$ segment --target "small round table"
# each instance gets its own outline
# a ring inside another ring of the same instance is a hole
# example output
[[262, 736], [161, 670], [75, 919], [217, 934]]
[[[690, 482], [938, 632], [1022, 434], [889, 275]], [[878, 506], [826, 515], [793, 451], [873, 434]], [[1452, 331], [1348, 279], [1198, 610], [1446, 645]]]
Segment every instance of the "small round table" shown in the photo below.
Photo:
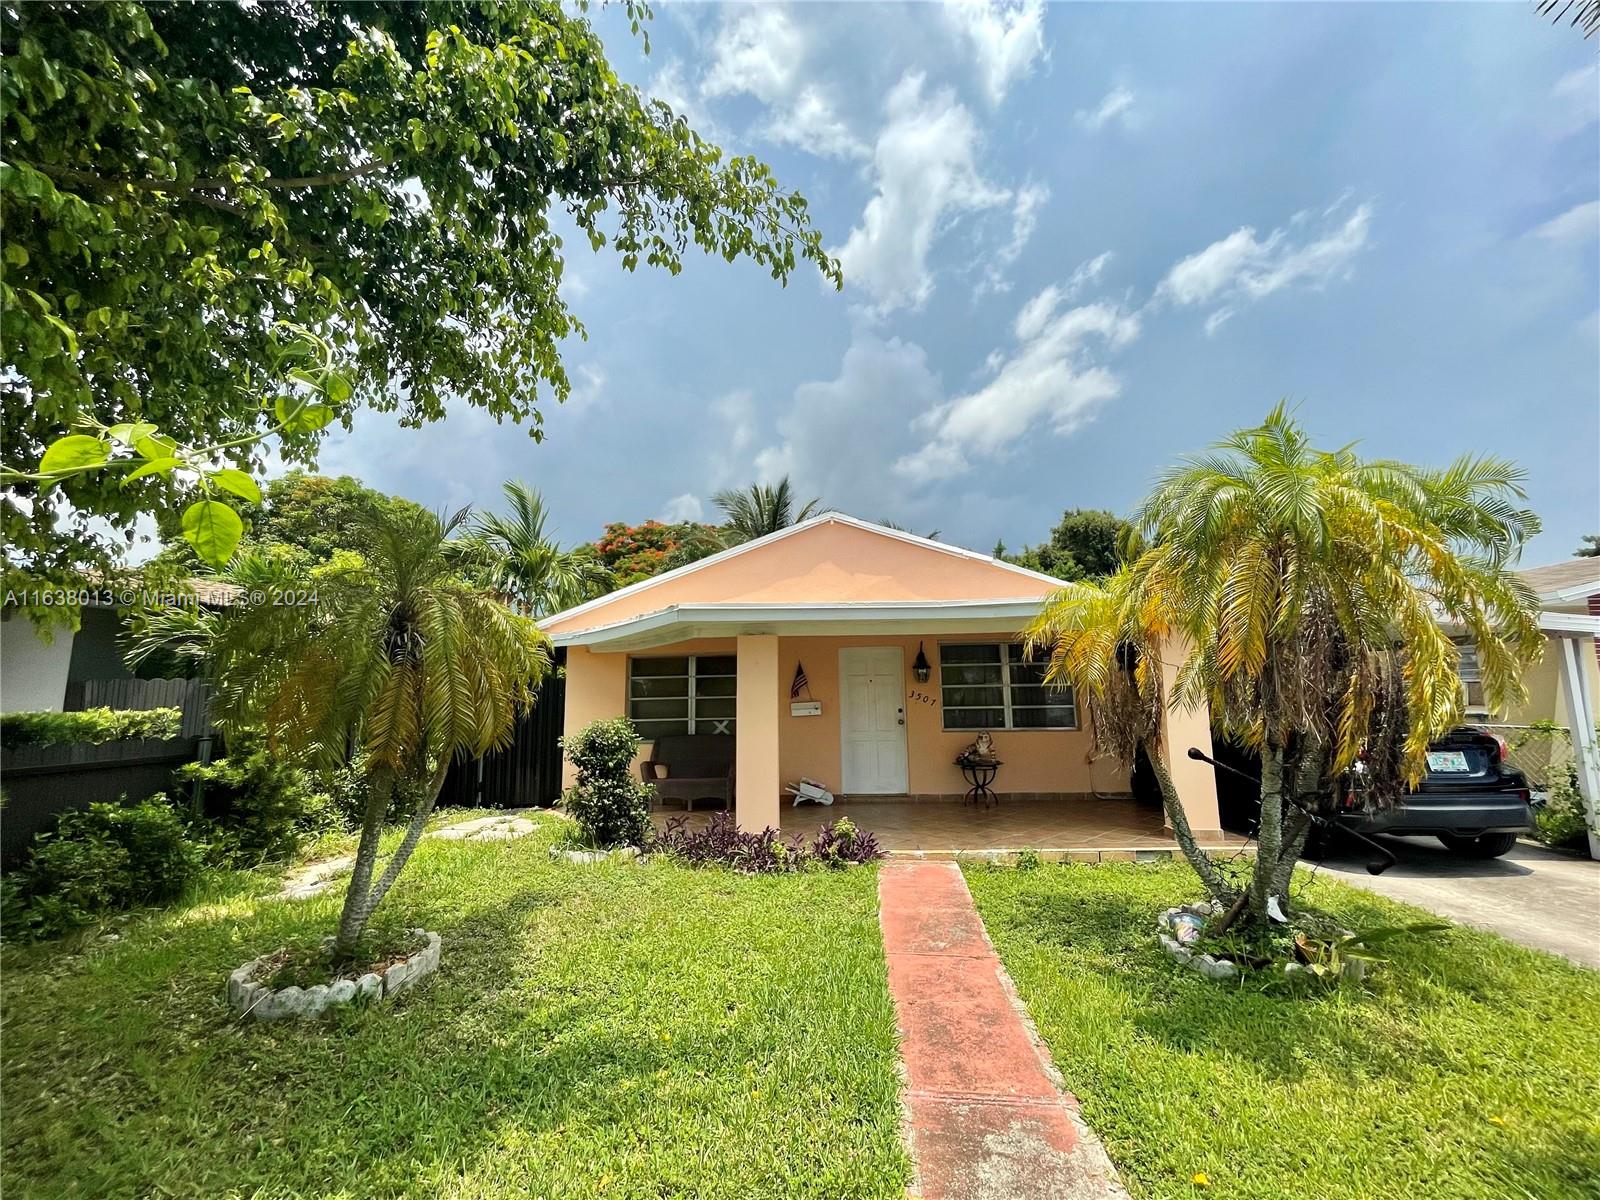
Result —
[[998, 805], [998, 797], [990, 786], [995, 779], [998, 769], [1002, 764], [1000, 760], [979, 760], [960, 758], [955, 761], [970, 785], [963, 802], [983, 803], [986, 807]]

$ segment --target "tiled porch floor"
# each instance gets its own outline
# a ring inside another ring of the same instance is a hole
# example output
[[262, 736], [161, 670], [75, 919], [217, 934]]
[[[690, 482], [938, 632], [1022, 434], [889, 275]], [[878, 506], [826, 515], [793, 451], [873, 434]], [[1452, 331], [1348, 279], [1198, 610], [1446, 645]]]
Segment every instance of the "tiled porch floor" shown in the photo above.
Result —
[[[823, 823], [847, 815], [860, 829], [873, 832], [890, 855], [941, 857], [1033, 848], [1050, 857], [1133, 857], [1136, 852], [1175, 849], [1158, 810], [1126, 800], [1068, 799], [1064, 800], [1002, 799], [998, 806], [985, 809], [956, 801], [840, 801], [829, 807], [806, 805], [794, 809], [785, 801], [780, 822], [783, 834], [814, 834]], [[1216, 832], [1200, 835], [1202, 846], [1218, 849], [1242, 846], [1244, 840], [1234, 835]], [[652, 817], [658, 826], [684, 813], [679, 808], [656, 811]], [[689, 818], [696, 827], [709, 821], [713, 812], [701, 809]]]

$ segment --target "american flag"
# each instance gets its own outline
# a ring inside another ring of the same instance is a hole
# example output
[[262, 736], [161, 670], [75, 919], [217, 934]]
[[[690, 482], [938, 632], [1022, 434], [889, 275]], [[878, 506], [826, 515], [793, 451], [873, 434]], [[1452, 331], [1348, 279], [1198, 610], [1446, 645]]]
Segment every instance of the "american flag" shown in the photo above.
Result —
[[809, 683], [802, 664], [797, 661], [796, 669], [791, 686], [791, 699], [798, 698], [802, 691], [809, 693]]

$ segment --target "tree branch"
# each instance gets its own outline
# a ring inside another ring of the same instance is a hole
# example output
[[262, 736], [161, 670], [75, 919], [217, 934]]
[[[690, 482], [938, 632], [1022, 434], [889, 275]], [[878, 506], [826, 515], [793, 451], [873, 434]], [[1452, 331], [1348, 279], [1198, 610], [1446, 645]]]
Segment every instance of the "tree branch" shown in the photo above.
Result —
[[[214, 191], [230, 192], [249, 187], [257, 187], [275, 190], [288, 190], [336, 185], [375, 173], [389, 165], [384, 161], [375, 161], [364, 165], [309, 176], [291, 177], [269, 176], [259, 180], [235, 180], [227, 178], [203, 178], [187, 181], [109, 177], [69, 167], [30, 163], [22, 164], [53, 178], [106, 190], [127, 187], [137, 190], [192, 196], [199, 192]], [[221, 202], [211, 201], [213, 206], [222, 207]], [[206, 197], [194, 196], [202, 202], [206, 202]], [[243, 211], [229, 207], [228, 211]]]

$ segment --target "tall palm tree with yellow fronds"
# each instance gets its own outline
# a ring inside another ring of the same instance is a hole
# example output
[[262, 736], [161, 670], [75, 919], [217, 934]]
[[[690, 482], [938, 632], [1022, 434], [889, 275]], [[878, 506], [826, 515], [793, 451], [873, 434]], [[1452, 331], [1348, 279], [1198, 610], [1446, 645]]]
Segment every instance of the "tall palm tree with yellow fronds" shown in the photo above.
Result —
[[[314, 604], [260, 604], [227, 611], [209, 633], [222, 727], [263, 728], [270, 744], [324, 766], [340, 766], [354, 749], [370, 783], [355, 862], [335, 939], [335, 955], [348, 955], [416, 847], [455, 756], [477, 756], [510, 743], [518, 716], [529, 708], [549, 664], [548, 643], [532, 619], [514, 612], [458, 575], [448, 539], [467, 520], [465, 510], [448, 519], [422, 510], [375, 512], [361, 531], [362, 554], [343, 553], [313, 572]], [[397, 784], [416, 785], [419, 798], [398, 848], [374, 882], [384, 818]]]
[[[1281, 404], [1259, 426], [1240, 431], [1166, 474], [1134, 516], [1137, 555], [1107, 588], [1070, 587], [1051, 596], [1030, 634], [1035, 643], [1052, 646], [1051, 673], [1081, 686], [1091, 702], [1135, 694], [1144, 704], [1207, 703], [1220, 730], [1262, 754], [1262, 805], [1256, 865], [1238, 911], [1265, 922], [1272, 897], [1284, 897], [1312, 823], [1296, 802], [1329, 803], [1334, 784], [1368, 748], [1380, 766], [1388, 748], [1373, 745], [1375, 731], [1392, 730], [1392, 768], [1400, 783], [1413, 784], [1424, 774], [1426, 746], [1462, 719], [1458, 648], [1440, 621], [1459, 624], [1475, 643], [1490, 704], [1507, 703], [1521, 694], [1520, 667], [1543, 651], [1535, 598], [1511, 569], [1539, 521], [1522, 504], [1524, 473], [1504, 459], [1466, 456], [1443, 470], [1359, 457], [1350, 447], [1319, 451]], [[1190, 646], [1170, 696], [1160, 695], [1145, 657]], [[1133, 684], [1107, 683], [1106, 642], [1114, 663], [1144, 671]], [[1098, 650], [1073, 652], [1091, 630]]]

